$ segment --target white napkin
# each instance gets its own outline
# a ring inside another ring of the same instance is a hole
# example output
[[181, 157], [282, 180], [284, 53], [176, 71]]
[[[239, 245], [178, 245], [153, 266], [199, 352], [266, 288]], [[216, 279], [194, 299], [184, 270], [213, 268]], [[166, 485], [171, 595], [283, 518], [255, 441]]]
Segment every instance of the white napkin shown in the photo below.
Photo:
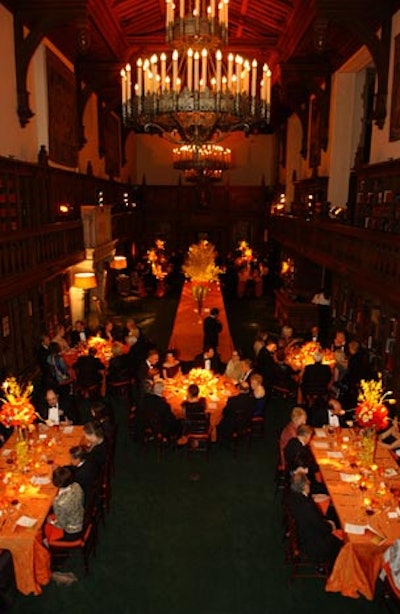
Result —
[[329, 446], [328, 442], [324, 442], [314, 441], [312, 445], [316, 448], [319, 449], [328, 449], [329, 447]]
[[352, 483], [356, 483], [360, 480], [360, 476], [358, 474], [354, 474], [340, 473], [340, 479], [344, 482]]
[[322, 428], [315, 428], [314, 430], [316, 438], [326, 438], [327, 435], [326, 434], [325, 430]]
[[345, 523], [344, 530], [346, 533], [358, 535], [364, 535], [367, 528], [367, 525], [359, 525], [351, 523]]
[[50, 478], [48, 477], [33, 476], [30, 481], [33, 485], [37, 485], [37, 486], [41, 485], [45, 485], [50, 483]]
[[27, 516], [23, 515], [17, 520], [16, 525], [18, 525], [24, 527], [30, 528], [34, 526], [36, 524], [37, 520], [38, 519]]
[[65, 426], [64, 428], [63, 426], [62, 432], [65, 434], [69, 434], [73, 433], [74, 427], [72, 426]]
[[338, 451], [328, 451], [327, 454], [328, 457], [331, 458], [343, 458], [343, 456], [342, 452]]
[[11, 449], [5, 449], [2, 451], [2, 455], [4, 456], [8, 456], [11, 452]]

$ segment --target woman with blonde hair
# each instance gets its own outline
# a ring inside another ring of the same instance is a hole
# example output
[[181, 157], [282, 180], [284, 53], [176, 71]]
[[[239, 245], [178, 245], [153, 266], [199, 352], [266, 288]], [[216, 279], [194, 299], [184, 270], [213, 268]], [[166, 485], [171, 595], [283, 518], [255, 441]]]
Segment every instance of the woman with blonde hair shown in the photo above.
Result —
[[253, 373], [250, 377], [250, 390], [251, 394], [254, 399], [253, 417], [264, 417], [267, 397], [265, 389], [263, 385], [263, 380], [262, 376], [258, 373]]

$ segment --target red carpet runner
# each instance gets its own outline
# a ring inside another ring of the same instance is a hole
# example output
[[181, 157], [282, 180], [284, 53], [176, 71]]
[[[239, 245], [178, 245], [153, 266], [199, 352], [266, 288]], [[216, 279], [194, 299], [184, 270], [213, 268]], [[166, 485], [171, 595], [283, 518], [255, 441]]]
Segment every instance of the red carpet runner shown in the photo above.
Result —
[[198, 314], [197, 305], [193, 296], [191, 282], [185, 282], [183, 288], [169, 344], [169, 347], [175, 349], [180, 360], [187, 361], [193, 360], [196, 355], [202, 352], [203, 336], [203, 320], [209, 313], [212, 308], [216, 307], [220, 310], [219, 317], [223, 327], [222, 331], [219, 336], [219, 344], [218, 349], [221, 359], [226, 363], [231, 356], [233, 346], [222, 295], [219, 284], [215, 283], [211, 284], [203, 304], [203, 310], [201, 315]]

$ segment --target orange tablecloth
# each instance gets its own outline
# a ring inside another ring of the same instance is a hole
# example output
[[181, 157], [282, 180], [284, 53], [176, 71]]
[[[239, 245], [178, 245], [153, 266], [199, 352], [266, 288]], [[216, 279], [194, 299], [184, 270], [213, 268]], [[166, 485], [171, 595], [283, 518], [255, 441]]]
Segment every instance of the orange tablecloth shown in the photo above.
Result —
[[[326, 437], [318, 437], [323, 433], [322, 429], [316, 429], [317, 436], [313, 440], [311, 445], [323, 478], [344, 531], [347, 524], [372, 527], [374, 532], [368, 530], [362, 535], [346, 532], [346, 541], [337, 558], [332, 572], [326, 584], [326, 590], [332, 592], [340, 592], [345, 596], [356, 598], [362, 595], [371, 601], [374, 597], [375, 587], [379, 572], [382, 567], [382, 555], [385, 549], [400, 536], [400, 520], [389, 518], [388, 513], [395, 509], [396, 501], [389, 491], [392, 486], [400, 488], [400, 470], [388, 450], [378, 446], [376, 454], [376, 470], [362, 478], [368, 487], [366, 491], [361, 491], [358, 484], [341, 480], [341, 473], [345, 476], [360, 476], [360, 469], [350, 465], [355, 462], [348, 452], [352, 445], [353, 431], [344, 429], [341, 433], [341, 438], [329, 442]], [[374, 515], [368, 516], [365, 511], [364, 498], [373, 500]], [[343, 437], [350, 439], [343, 442]], [[381, 488], [383, 483], [387, 488]]]
[[218, 283], [211, 284], [204, 301], [202, 315], [198, 313], [197, 306], [192, 293], [192, 287], [191, 282], [185, 282], [183, 286], [181, 297], [177, 311], [173, 329], [169, 343], [169, 347], [176, 349], [179, 354], [179, 358], [184, 361], [188, 361], [193, 360], [195, 356], [201, 353], [203, 349], [203, 320], [209, 313], [212, 308], [217, 307], [219, 310], [219, 318], [222, 324], [222, 331], [219, 336], [219, 342], [218, 351], [223, 361], [227, 362], [231, 356], [233, 349], [233, 345], [220, 287]]
[[[41, 438], [36, 439], [30, 450], [30, 456], [33, 465], [24, 474], [14, 470], [6, 461], [9, 456], [9, 451], [14, 451], [16, 440], [15, 433], [6, 443], [0, 453], [0, 472], [5, 476], [8, 483], [1, 485], [0, 494], [3, 501], [11, 498], [18, 499], [19, 507], [8, 516], [0, 531], [0, 548], [9, 550], [12, 554], [17, 588], [22, 593], [27, 595], [32, 593], [36, 595], [42, 592], [41, 586], [46, 585], [50, 579], [50, 556], [48, 551], [42, 543], [42, 527], [51, 506], [56, 490], [52, 484], [34, 485], [30, 482], [33, 476], [46, 479], [51, 477], [53, 466], [69, 463], [69, 449], [80, 442], [82, 435], [82, 427], [74, 426], [71, 433], [65, 432], [62, 427], [54, 439], [55, 430], [45, 427], [40, 429]], [[37, 519], [33, 528], [27, 528], [19, 526], [15, 523], [23, 515]], [[46, 457], [54, 460], [54, 464], [50, 465], [46, 463]]]
[[[215, 381], [212, 387], [213, 389], [211, 393], [200, 394], [206, 399], [207, 408], [206, 410], [210, 415], [210, 425], [212, 429], [212, 440], [216, 442], [216, 427], [221, 421], [223, 410], [227, 402], [228, 397], [237, 394], [237, 390], [232, 380], [223, 376], [216, 375], [212, 377]], [[173, 413], [179, 419], [183, 418], [182, 404], [186, 397], [187, 393], [187, 388], [191, 382], [190, 373], [186, 376], [180, 376], [165, 380], [164, 396], [170, 405]]]

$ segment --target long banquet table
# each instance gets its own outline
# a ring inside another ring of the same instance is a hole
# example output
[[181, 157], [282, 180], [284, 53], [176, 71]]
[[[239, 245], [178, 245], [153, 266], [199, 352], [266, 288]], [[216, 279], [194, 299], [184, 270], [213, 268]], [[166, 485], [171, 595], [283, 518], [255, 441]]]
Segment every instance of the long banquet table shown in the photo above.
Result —
[[400, 537], [400, 516], [398, 512], [400, 488], [400, 469], [387, 448], [377, 446], [374, 466], [368, 471], [364, 471], [358, 466], [354, 451], [357, 445], [357, 437], [352, 429], [338, 430], [339, 435], [333, 437], [326, 436], [324, 429], [316, 429], [316, 435], [313, 439], [311, 446], [330, 496], [345, 534], [345, 542], [335, 562], [334, 567], [326, 585], [326, 591], [339, 592], [348, 597], [356, 598], [362, 595], [371, 601], [374, 597], [376, 582], [383, 563], [382, 556], [387, 547]]
[[[80, 426], [66, 427], [59, 429], [49, 428], [41, 424], [37, 433], [32, 437], [27, 463], [23, 469], [18, 469], [15, 462], [9, 463], [15, 454], [17, 439], [15, 432], [0, 451], [0, 470], [3, 477], [0, 488], [1, 515], [0, 530], [0, 548], [9, 550], [12, 556], [17, 587], [20, 592], [27, 595], [32, 593], [38, 596], [42, 591], [41, 587], [50, 581], [50, 556], [42, 541], [42, 526], [46, 519], [56, 493], [56, 489], [51, 482], [53, 467], [70, 463], [69, 449], [80, 442], [83, 432]], [[32, 527], [20, 525], [27, 519], [37, 520]]]
[[192, 292], [192, 282], [186, 281], [183, 286], [182, 292], [175, 319], [173, 330], [170, 338], [169, 347], [175, 349], [179, 354], [179, 358], [184, 361], [190, 361], [203, 350], [203, 328], [202, 324], [205, 316], [209, 315], [210, 310], [216, 306], [219, 310], [219, 318], [222, 324], [222, 331], [219, 336], [219, 342], [218, 349], [221, 359], [226, 363], [231, 356], [233, 349], [233, 344], [230, 332], [222, 295], [219, 283], [215, 283], [211, 284], [204, 300], [203, 309], [203, 313], [199, 314]]

